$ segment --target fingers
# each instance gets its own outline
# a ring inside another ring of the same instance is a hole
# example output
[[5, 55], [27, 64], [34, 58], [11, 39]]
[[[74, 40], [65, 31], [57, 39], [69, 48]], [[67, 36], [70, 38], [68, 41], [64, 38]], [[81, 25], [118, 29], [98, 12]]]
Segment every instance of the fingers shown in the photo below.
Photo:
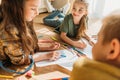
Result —
[[57, 46], [58, 49], [60, 47], [60, 43], [56, 42], [55, 41], [55, 45]]
[[51, 50], [59, 49], [60, 47], [60, 43], [55, 42], [50, 46]]
[[87, 46], [84, 42], [83, 44], [82, 44], [84, 48]]
[[79, 46], [80, 49], [84, 49], [87, 45], [84, 43], [80, 43]]
[[88, 43], [92, 46], [94, 46], [95, 43], [92, 41], [91, 41]]
[[52, 54], [52, 58], [51, 56], [50, 61], [54, 61], [58, 59], [60, 57], [60, 53], [56, 52], [53, 52]]

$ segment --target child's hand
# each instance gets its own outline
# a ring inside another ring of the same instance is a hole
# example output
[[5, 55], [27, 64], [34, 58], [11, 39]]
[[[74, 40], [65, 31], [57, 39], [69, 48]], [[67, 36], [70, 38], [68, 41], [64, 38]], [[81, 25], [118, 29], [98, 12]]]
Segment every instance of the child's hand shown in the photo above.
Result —
[[48, 60], [52, 61], [56, 60], [60, 57], [60, 53], [53, 51], [54, 52], [50, 52], [45, 54], [33, 55], [33, 58], [35, 62], [46, 60]]
[[92, 46], [94, 46], [95, 43], [93, 41], [89, 41], [89, 44]]
[[46, 39], [41, 39], [43, 40], [38, 40], [38, 43], [50, 43], [54, 42], [54, 41]]
[[84, 43], [79, 42], [75, 42], [73, 46], [74, 46], [81, 49], [85, 48], [87, 45]]
[[51, 45], [48, 50], [55, 50], [60, 48], [60, 43], [56, 42], [52, 42], [54, 43], [51, 43]]
[[47, 59], [51, 61], [55, 61], [56, 60], [60, 57], [60, 53], [53, 51], [55, 52], [51, 52], [47, 54]]

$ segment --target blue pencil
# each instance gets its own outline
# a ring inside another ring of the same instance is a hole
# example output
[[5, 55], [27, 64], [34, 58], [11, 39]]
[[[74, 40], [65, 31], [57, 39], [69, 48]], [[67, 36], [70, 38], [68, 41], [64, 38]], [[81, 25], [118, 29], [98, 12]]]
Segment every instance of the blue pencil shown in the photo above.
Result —
[[74, 47], [71, 48], [81, 54], [86, 55], [81, 51], [79, 50]]
[[53, 80], [69, 80], [69, 78], [67, 77], [62, 78], [52, 79]]

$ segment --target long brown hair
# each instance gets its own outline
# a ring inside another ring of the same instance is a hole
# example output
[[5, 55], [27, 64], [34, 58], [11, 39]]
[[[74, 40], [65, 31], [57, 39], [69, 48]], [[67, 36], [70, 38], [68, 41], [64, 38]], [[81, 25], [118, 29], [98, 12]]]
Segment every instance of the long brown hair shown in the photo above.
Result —
[[78, 32], [76, 36], [77, 39], [82, 38], [80, 37], [84, 36], [85, 30], [87, 29], [87, 25], [88, 19], [87, 14], [88, 10], [87, 12], [88, 7], [88, 3], [84, 0], [74, 0], [72, 5], [71, 6], [70, 13], [72, 10], [73, 6], [75, 3], [82, 4], [85, 6], [86, 14], [87, 15], [84, 15], [81, 19], [79, 25], [80, 23], [80, 29], [79, 27]]
[[[9, 25], [8, 27], [9, 24], [13, 24], [17, 29], [19, 33], [19, 36], [21, 40], [23, 49], [26, 55], [28, 56], [31, 52], [32, 50], [33, 52], [33, 49], [29, 43], [27, 42], [31, 42], [32, 43], [31, 39], [29, 37], [28, 39], [27, 32], [27, 26], [28, 26], [25, 20], [24, 15], [24, 8], [25, 2], [28, 0], [2, 0], [1, 4], [1, 8], [0, 10], [1, 12], [0, 17], [2, 14], [2, 18], [1, 16], [0, 20], [4, 22], [6, 24], [3, 24], [3, 25], [2, 29], [3, 28], [9, 33], [10, 33], [8, 29], [9, 29]], [[31, 25], [33, 26], [32, 23]]]

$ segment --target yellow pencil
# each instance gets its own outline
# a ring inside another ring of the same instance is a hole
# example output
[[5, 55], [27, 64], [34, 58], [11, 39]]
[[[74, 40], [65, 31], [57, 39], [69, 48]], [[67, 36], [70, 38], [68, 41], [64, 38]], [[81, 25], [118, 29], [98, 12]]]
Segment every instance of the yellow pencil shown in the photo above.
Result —
[[51, 40], [58, 41], [55, 37], [54, 37], [53, 36], [49, 38], [53, 39]]
[[13, 78], [13, 76], [1, 75], [0, 74], [0, 78], [11, 78], [9, 79]]

